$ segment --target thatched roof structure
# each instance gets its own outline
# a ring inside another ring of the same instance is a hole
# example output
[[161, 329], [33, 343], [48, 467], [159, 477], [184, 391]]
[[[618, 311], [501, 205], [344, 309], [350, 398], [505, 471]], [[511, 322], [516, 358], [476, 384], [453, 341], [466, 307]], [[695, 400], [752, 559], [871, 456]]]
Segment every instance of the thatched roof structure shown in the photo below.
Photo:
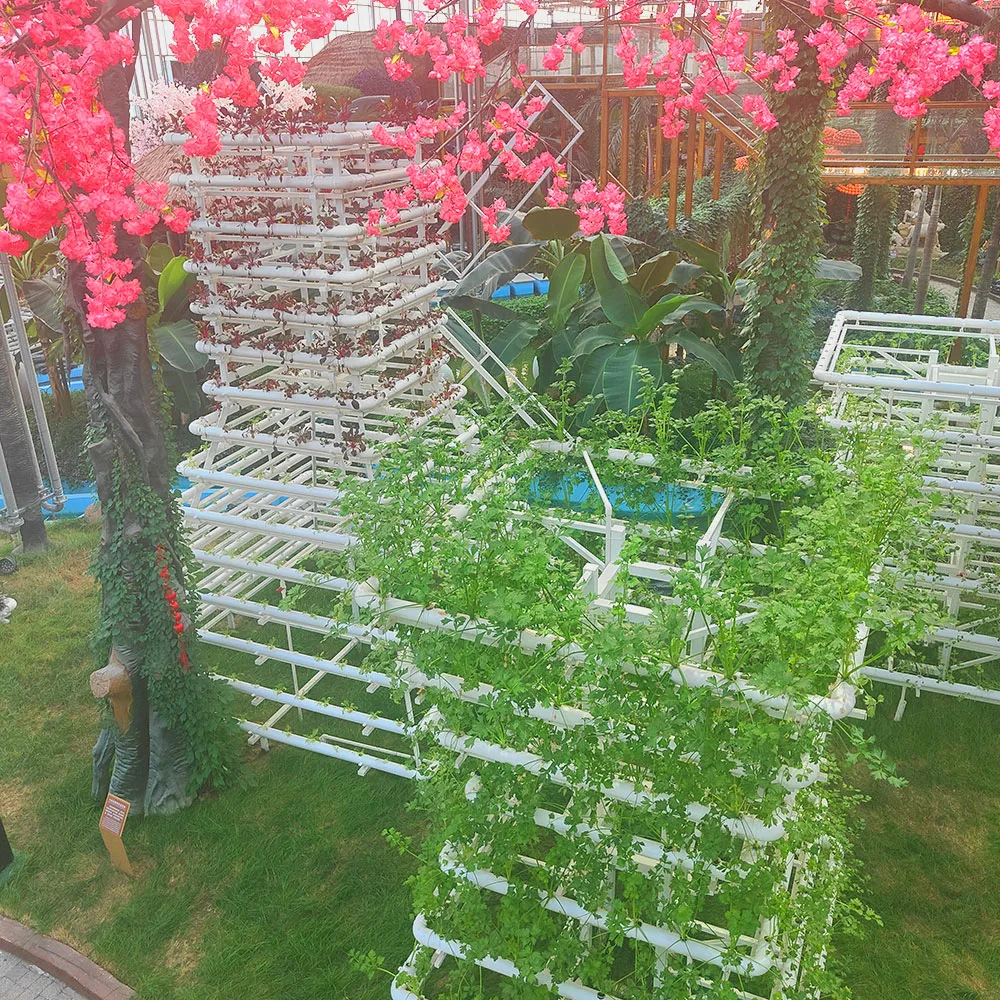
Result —
[[151, 183], [168, 183], [168, 202], [174, 204], [187, 201], [186, 189], [178, 185], [169, 183], [172, 174], [189, 172], [189, 160], [180, 147], [161, 144], [137, 160], [134, 164], [137, 177]]
[[384, 53], [378, 51], [373, 44], [375, 31], [360, 31], [339, 35], [330, 40], [325, 47], [308, 61], [303, 82], [306, 86], [318, 84], [330, 86], [350, 86], [353, 78], [362, 71], [368, 69], [384, 70]]

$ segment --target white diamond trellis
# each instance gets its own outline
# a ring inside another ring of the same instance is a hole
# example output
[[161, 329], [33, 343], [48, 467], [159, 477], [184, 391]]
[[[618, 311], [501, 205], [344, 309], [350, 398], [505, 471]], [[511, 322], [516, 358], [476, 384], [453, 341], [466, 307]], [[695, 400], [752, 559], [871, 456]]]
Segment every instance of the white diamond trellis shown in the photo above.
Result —
[[950, 537], [947, 553], [919, 582], [940, 596], [942, 605], [959, 626], [934, 630], [912, 664], [897, 663], [894, 669], [864, 668], [870, 678], [903, 687], [897, 719], [905, 707], [907, 689], [924, 690], [1000, 705], [1000, 578], [1000, 385], [1000, 321], [843, 311], [837, 314], [814, 371], [814, 378], [830, 396], [828, 420], [837, 427], [880, 420], [916, 435], [937, 451], [934, 473], [924, 478], [928, 491], [941, 495], [940, 524]]

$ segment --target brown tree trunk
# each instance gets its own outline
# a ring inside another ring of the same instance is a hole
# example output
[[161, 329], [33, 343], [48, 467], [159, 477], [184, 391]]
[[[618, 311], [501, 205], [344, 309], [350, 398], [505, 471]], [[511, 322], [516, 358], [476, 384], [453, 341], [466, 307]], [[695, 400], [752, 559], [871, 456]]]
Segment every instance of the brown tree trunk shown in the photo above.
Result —
[[927, 230], [924, 236], [924, 245], [920, 271], [915, 295], [914, 310], [915, 314], [923, 314], [930, 280], [934, 248], [936, 243], [943, 188], [939, 185], [935, 190], [928, 221]]
[[[84, 380], [93, 439], [88, 448], [93, 464], [103, 519], [98, 563], [108, 567], [107, 576], [101, 576], [103, 633], [110, 638], [112, 660], [126, 667], [133, 697], [130, 725], [123, 731], [114, 726], [103, 731], [95, 749], [94, 792], [99, 795], [109, 790], [129, 801], [137, 814], [171, 812], [190, 803], [187, 756], [180, 733], [167, 725], [149, 696], [151, 672], [182, 669], [175, 663], [145, 664], [142, 651], [149, 646], [151, 631], [170, 628], [159, 606], [144, 607], [141, 595], [148, 593], [149, 577], [156, 574], [159, 554], [166, 551], [172, 583], [182, 586], [183, 569], [172, 555], [172, 538], [150, 531], [150, 524], [171, 525], [175, 519], [170, 490], [171, 471], [161, 418], [159, 393], [154, 381], [148, 346], [145, 305], [141, 300], [128, 308], [125, 320], [112, 329], [92, 329], [86, 318], [86, 270], [80, 262], [70, 262], [67, 299], [80, 318], [84, 355]], [[106, 72], [101, 90], [105, 105], [128, 135], [128, 82], [125, 67], [114, 67]], [[119, 259], [132, 259], [135, 274], [141, 273], [141, 241], [119, 227], [116, 235]], [[127, 471], [143, 484], [138, 498], [122, 485]], [[122, 617], [122, 606], [139, 609], [132, 619]]]
[[[971, 313], [972, 318], [983, 319], [1000, 256], [1000, 200], [998, 200], [991, 233], [988, 243]], [[971, 252], [976, 253], [979, 249], [974, 247]]]
[[[29, 426], [23, 404], [11, 355], [4, 342], [0, 347], [0, 441], [15, 497], [4, 497], [8, 510], [17, 510], [23, 522], [20, 528], [21, 542], [26, 553], [44, 549], [47, 538], [41, 507], [41, 479]], [[6, 334], [0, 328], [0, 338]]]

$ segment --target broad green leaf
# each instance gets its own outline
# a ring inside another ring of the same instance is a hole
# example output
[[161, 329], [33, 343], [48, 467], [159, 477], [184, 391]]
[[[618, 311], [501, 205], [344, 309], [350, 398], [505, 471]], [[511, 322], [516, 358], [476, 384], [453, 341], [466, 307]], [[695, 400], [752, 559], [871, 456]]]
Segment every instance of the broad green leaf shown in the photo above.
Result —
[[637, 272], [629, 276], [629, 281], [632, 287], [642, 295], [646, 295], [655, 288], [667, 282], [675, 266], [680, 261], [680, 255], [674, 251], [667, 251], [653, 257], [642, 264]]
[[579, 219], [575, 212], [569, 209], [560, 207], [545, 207], [539, 206], [532, 209], [525, 214], [522, 221], [524, 226], [536, 240], [548, 241], [570, 239], [579, 231]]
[[510, 321], [518, 317], [518, 312], [491, 299], [468, 295], [454, 295], [443, 299], [443, 304], [453, 309], [461, 311], [476, 311], [486, 316], [506, 321]]
[[602, 393], [608, 409], [629, 413], [640, 403], [643, 383], [643, 371], [647, 372], [657, 386], [662, 382], [665, 368], [658, 349], [655, 345], [630, 342], [618, 347], [601, 348], [593, 353], [584, 368], [584, 376], [582, 380], [588, 387], [585, 391], [595, 394]]
[[815, 274], [816, 278], [823, 280], [850, 281], [857, 281], [863, 273], [861, 267], [848, 261], [820, 258], [816, 261]]
[[698, 278], [707, 273], [705, 268], [697, 264], [683, 261], [677, 263], [671, 273], [669, 281], [670, 285], [680, 288], [685, 287]]
[[674, 319], [673, 313], [683, 304], [695, 296], [689, 295], [676, 295], [662, 299], [645, 311], [636, 329], [636, 338], [644, 338], [656, 327], [667, 318]]
[[183, 266], [188, 258], [181, 256], [175, 256], [165, 266], [159, 276], [157, 289], [160, 312], [164, 313], [173, 298], [189, 287], [195, 280], [195, 276], [185, 271]]
[[174, 257], [173, 252], [167, 243], [158, 242], [152, 245], [147, 252], [146, 256], [146, 260], [152, 270], [155, 274], [159, 275]]
[[613, 324], [605, 323], [583, 330], [575, 340], [572, 351], [572, 357], [582, 357], [590, 354], [600, 347], [608, 345], [620, 345], [622, 341], [622, 331]]
[[610, 246], [606, 237], [602, 234], [592, 242], [590, 258], [595, 286], [600, 296], [601, 306], [607, 319], [626, 330], [631, 331], [636, 328], [646, 310], [645, 301], [629, 286], [624, 268]]
[[721, 269], [721, 262], [719, 254], [714, 250], [695, 241], [678, 237], [673, 239], [674, 247], [692, 261], [709, 271], [718, 274]]
[[207, 363], [206, 357], [196, 351], [195, 346], [198, 338], [196, 326], [186, 319], [176, 322], [158, 326], [153, 329], [153, 337], [156, 349], [162, 361], [178, 371], [192, 373], [197, 371]]
[[558, 330], [563, 326], [573, 306], [580, 300], [580, 286], [586, 267], [586, 259], [581, 255], [573, 252], [562, 259], [551, 274], [547, 305], [548, 318], [553, 329]]
[[21, 284], [21, 289], [28, 307], [35, 318], [51, 330], [60, 334], [64, 333], [62, 294], [61, 281], [53, 276], [25, 279]]
[[670, 339], [689, 353], [704, 361], [725, 381], [731, 384], [736, 381], [736, 375], [729, 361], [716, 346], [707, 341], [700, 339], [693, 332], [680, 330], [673, 334]]
[[205, 399], [200, 387], [200, 378], [191, 373], [169, 368], [165, 368], [162, 374], [165, 388], [171, 395], [175, 406], [190, 418], [201, 414], [205, 409]]
[[[489, 347], [501, 362], [509, 368], [522, 352], [533, 342], [539, 331], [536, 323], [523, 320], [515, 320], [510, 323], [490, 341]], [[503, 381], [503, 372], [492, 359], [486, 359], [485, 366], [498, 381]]]
[[491, 291], [504, 284], [529, 265], [534, 259], [542, 243], [529, 243], [505, 247], [490, 254], [459, 281], [458, 285], [452, 290], [452, 295], [464, 295], [474, 292], [484, 285]]

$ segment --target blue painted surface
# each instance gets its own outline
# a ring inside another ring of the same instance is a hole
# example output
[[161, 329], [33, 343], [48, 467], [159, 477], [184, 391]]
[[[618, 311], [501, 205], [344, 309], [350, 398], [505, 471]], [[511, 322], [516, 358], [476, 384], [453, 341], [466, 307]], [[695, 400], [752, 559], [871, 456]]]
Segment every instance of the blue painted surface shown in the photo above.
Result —
[[[63, 487], [66, 498], [64, 506], [58, 512], [46, 512], [46, 518], [70, 518], [82, 516], [86, 508], [97, 501], [96, 485], [92, 483], [86, 483], [77, 486], [71, 490], [64, 481]], [[174, 489], [184, 490], [192, 486], [191, 481], [183, 477], [177, 477]], [[0, 493], [0, 509], [4, 506], [2, 493]]]
[[491, 298], [504, 300], [516, 297], [526, 297], [547, 294], [549, 289], [549, 281], [545, 279], [530, 279], [532, 280], [515, 281], [502, 286], [493, 293]]
[[[634, 509], [625, 498], [628, 492], [624, 487], [604, 482], [604, 487], [615, 514], [628, 518], [637, 516], [647, 520], [665, 519], [668, 514], [697, 517], [721, 503], [721, 498], [706, 505], [706, 495], [704, 490], [691, 487], [668, 485], [654, 494], [653, 502], [640, 504]], [[544, 487], [538, 478], [531, 484], [530, 495], [540, 500], [550, 498], [553, 504], [566, 505], [575, 510], [592, 509], [601, 502], [594, 483], [586, 472], [563, 476], [554, 489], [550, 486]]]
[[[82, 367], [78, 366], [70, 370], [68, 383], [70, 391], [83, 390]], [[37, 382], [41, 392], [51, 394], [51, 386], [49, 376], [44, 373], [37, 374]]]

